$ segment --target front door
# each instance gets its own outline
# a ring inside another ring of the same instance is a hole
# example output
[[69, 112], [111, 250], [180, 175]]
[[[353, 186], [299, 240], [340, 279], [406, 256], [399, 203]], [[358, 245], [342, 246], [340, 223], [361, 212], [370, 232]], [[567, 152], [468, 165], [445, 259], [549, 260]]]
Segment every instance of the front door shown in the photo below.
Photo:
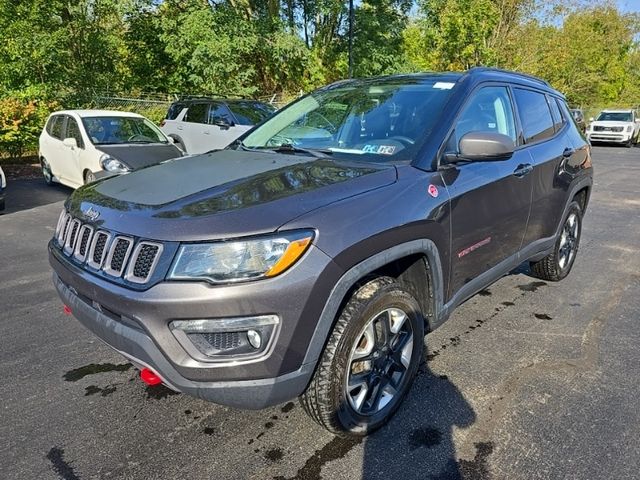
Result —
[[[449, 298], [466, 284], [502, 261], [515, 256], [520, 249], [526, 228], [531, 202], [532, 183], [530, 173], [532, 169], [530, 155], [526, 150], [517, 149], [509, 160], [481, 161], [454, 164], [442, 172], [451, 200], [451, 273]], [[508, 86], [485, 86], [476, 91], [471, 97], [459, 116], [447, 148], [457, 148], [461, 137], [468, 132], [492, 132], [508, 135], [517, 146], [518, 137], [513, 105]]]

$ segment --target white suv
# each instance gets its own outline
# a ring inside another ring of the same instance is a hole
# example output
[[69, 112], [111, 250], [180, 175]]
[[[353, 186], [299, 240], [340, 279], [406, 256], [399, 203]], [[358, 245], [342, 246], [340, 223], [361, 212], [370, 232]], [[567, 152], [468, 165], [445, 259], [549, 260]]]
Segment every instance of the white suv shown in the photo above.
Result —
[[594, 121], [592, 117], [586, 131], [586, 135], [590, 142], [608, 142], [621, 143], [629, 147], [638, 142], [638, 135], [640, 128], [640, 119], [638, 119], [634, 110], [628, 109], [623, 110], [603, 110]]
[[167, 113], [166, 119], [161, 122], [161, 129], [168, 136], [173, 139], [176, 145], [186, 153], [191, 154], [203, 153], [211, 150], [224, 148], [255, 125], [269, 118], [275, 111], [274, 106], [253, 100], [200, 97], [184, 97], [171, 105]]

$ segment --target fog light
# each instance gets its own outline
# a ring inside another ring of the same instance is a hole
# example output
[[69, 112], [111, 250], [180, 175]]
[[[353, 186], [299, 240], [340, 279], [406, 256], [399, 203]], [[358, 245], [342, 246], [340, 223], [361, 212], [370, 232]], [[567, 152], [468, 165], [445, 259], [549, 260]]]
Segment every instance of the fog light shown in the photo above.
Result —
[[253, 330], [248, 330], [247, 335], [249, 342], [255, 349], [259, 349], [261, 346], [262, 341], [260, 335], [257, 331]]

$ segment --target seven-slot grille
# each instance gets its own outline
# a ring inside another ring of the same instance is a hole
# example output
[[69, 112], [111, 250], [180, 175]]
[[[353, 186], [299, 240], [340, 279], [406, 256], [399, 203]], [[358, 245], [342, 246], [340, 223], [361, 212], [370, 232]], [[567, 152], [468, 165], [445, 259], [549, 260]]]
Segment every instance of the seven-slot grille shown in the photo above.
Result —
[[56, 239], [64, 254], [72, 257], [78, 261], [114, 277], [122, 277], [126, 280], [141, 284], [146, 283], [153, 273], [162, 252], [162, 244], [142, 240], [135, 246], [135, 240], [131, 237], [119, 235], [113, 236], [110, 232], [103, 230], [97, 230], [75, 218], [63, 211], [58, 221], [56, 229]]

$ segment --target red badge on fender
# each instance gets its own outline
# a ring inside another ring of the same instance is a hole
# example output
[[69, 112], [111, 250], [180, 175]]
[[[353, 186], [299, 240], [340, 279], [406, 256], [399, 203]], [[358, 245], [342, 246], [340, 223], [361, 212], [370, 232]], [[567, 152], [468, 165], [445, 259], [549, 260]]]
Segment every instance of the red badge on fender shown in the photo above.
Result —
[[430, 184], [428, 188], [428, 194], [434, 198], [438, 197], [439, 191], [438, 193], [438, 189], [435, 185], [431, 184]]

